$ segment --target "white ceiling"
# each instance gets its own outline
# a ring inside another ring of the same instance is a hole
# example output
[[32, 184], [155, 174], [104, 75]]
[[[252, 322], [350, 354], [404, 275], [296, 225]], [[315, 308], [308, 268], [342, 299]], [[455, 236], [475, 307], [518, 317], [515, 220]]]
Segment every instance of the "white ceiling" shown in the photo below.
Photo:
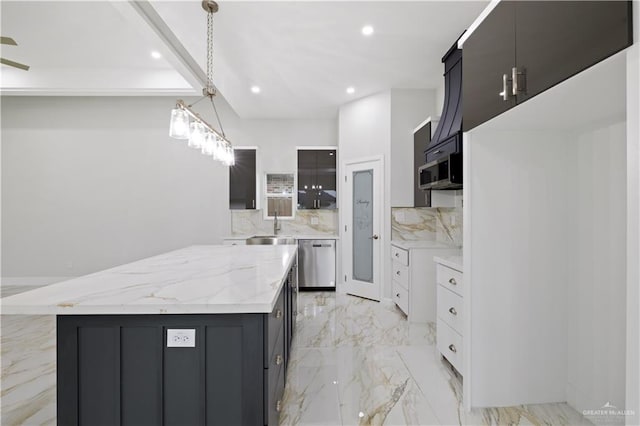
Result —
[[[219, 1], [220, 9], [215, 16], [214, 83], [240, 116], [247, 118], [304, 118], [335, 117], [338, 106], [351, 100], [390, 88], [436, 88], [441, 86], [443, 69], [441, 57], [489, 2], [479, 1], [363, 2], [328, 1], [250, 2]], [[20, 46], [3, 48], [2, 56], [33, 66], [27, 73], [2, 66], [2, 92], [50, 94], [140, 94], [196, 93], [200, 91], [206, 55], [206, 15], [198, 0], [138, 2], [151, 8], [155, 21], [128, 2], [2, 2], [2, 35], [14, 37]], [[360, 30], [364, 24], [372, 25], [376, 32], [370, 37], [364, 37]], [[155, 48], [167, 59], [153, 60], [149, 53]], [[261, 86], [260, 95], [251, 93], [251, 85]], [[344, 91], [350, 85], [357, 90], [350, 96]]]
[[14, 38], [18, 46], [1, 46], [1, 56], [31, 66], [29, 72], [1, 65], [0, 82], [3, 94], [61, 95], [109, 95], [193, 93], [193, 82], [188, 82], [181, 71], [164, 56], [160, 59], [151, 58], [151, 50], [168, 53], [165, 44], [139, 19], [137, 26], [134, 12], [126, 3], [114, 3], [102, 1], [4, 1], [0, 2], [2, 35]]

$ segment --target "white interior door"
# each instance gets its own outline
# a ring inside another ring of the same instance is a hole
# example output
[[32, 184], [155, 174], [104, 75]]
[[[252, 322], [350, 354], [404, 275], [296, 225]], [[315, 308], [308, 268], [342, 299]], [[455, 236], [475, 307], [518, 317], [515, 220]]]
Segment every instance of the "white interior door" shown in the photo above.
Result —
[[345, 211], [345, 225], [342, 229], [343, 253], [343, 266], [346, 277], [346, 293], [379, 301], [382, 293], [381, 269], [382, 257], [381, 219], [383, 210], [382, 197], [382, 158], [378, 158], [346, 163], [342, 170], [345, 170], [345, 203], [343, 203]]

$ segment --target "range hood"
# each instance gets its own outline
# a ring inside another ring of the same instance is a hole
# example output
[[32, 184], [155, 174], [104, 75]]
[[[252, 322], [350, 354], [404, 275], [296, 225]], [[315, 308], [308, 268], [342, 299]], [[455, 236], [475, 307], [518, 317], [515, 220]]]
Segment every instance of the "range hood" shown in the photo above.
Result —
[[462, 50], [457, 48], [457, 39], [454, 44], [447, 52], [441, 60], [445, 65], [445, 70], [444, 74], [445, 82], [444, 104], [439, 124], [425, 152], [427, 153], [437, 146], [453, 142], [456, 146], [455, 150], [449, 153], [456, 153], [461, 152], [462, 148]]

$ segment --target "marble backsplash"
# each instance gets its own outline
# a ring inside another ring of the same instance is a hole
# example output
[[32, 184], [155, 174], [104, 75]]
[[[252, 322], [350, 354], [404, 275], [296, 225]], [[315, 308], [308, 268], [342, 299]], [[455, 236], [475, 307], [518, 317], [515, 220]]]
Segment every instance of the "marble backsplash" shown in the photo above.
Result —
[[[294, 219], [287, 219], [279, 220], [281, 227], [277, 234], [286, 235], [324, 235], [329, 234], [334, 235], [338, 233], [338, 209], [332, 210], [297, 210]], [[273, 219], [264, 220], [262, 210], [231, 210], [231, 227], [232, 235], [269, 235], [273, 234]]]
[[462, 208], [403, 208], [392, 208], [392, 240], [421, 240], [436, 241], [453, 245], [462, 246]]

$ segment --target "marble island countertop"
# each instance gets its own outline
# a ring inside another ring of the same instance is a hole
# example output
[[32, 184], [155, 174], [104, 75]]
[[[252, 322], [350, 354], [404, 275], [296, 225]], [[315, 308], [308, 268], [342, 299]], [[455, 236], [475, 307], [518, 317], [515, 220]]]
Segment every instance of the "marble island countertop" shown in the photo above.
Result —
[[53, 314], [57, 315], [126, 314], [177, 314], [240, 313], [267, 313], [272, 311], [286, 275], [296, 256], [296, 246], [193, 246], [163, 254], [1, 299], [2, 314]]

